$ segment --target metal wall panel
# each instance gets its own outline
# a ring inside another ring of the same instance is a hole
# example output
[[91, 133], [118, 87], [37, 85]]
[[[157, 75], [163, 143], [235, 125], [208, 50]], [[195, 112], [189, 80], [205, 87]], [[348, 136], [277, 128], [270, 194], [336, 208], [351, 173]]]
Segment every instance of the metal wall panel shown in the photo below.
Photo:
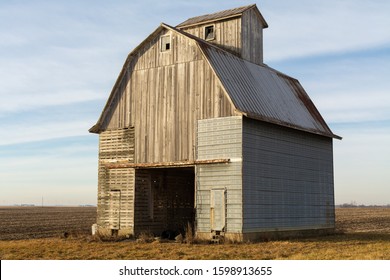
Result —
[[241, 232], [242, 228], [242, 124], [242, 117], [227, 117], [225, 118], [219, 118], [199, 120], [197, 130], [197, 160], [229, 158], [231, 162], [227, 164], [212, 164], [198, 165], [196, 168], [196, 208], [197, 232], [210, 232], [211, 228], [210, 193], [212, 189], [226, 189], [226, 232]]
[[334, 227], [334, 196], [332, 139], [245, 118], [244, 117], [243, 127], [243, 232], [250, 232], [274, 230], [306, 229], [329, 228]]

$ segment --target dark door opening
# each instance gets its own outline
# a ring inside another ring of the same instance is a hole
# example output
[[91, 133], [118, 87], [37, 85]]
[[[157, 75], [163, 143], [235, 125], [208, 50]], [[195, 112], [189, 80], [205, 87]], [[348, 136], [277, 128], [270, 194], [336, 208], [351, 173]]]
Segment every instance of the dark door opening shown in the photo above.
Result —
[[195, 217], [194, 204], [195, 180], [195, 174], [194, 167], [184, 168], [168, 168], [140, 169], [136, 170], [135, 181], [134, 225], [134, 232], [136, 235], [144, 232], [149, 232], [159, 236], [165, 231], [170, 231], [180, 233], [184, 232], [188, 224], [193, 227]]

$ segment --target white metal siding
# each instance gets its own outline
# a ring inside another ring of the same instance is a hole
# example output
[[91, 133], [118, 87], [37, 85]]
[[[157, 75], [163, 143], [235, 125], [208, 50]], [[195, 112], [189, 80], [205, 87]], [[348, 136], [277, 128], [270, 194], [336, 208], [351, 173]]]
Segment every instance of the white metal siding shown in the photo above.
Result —
[[243, 124], [243, 232], [251, 232], [273, 230], [306, 229], [329, 228], [334, 227], [333, 159], [332, 150], [332, 139], [257, 121], [245, 118]]
[[210, 209], [210, 189], [226, 189], [226, 232], [241, 232], [242, 226], [242, 125], [242, 117], [227, 117], [225, 118], [219, 118], [203, 120], [198, 121], [197, 142], [197, 160], [229, 158], [231, 162], [227, 164], [210, 164], [197, 166], [196, 171], [196, 187], [197, 229], [200, 232], [210, 232], [210, 220], [211, 216]]

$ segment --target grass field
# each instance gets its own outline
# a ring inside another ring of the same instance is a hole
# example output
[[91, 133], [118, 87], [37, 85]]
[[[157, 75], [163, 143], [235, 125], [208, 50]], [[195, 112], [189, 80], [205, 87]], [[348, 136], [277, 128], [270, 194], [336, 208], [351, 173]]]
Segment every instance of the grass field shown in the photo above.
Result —
[[[210, 245], [212, 244], [186, 244], [153, 242], [149, 243], [138, 243], [133, 241], [105, 242], [90, 236], [91, 224], [95, 221], [96, 207], [52, 207], [10, 208], [0, 207], [0, 259], [145, 259], [299, 259], [312, 259], [316, 260], [331, 259], [381, 259], [390, 260], [390, 208], [341, 208], [336, 210], [336, 216], [337, 234], [322, 237], [251, 243]], [[71, 234], [68, 238], [61, 237], [65, 231]]]

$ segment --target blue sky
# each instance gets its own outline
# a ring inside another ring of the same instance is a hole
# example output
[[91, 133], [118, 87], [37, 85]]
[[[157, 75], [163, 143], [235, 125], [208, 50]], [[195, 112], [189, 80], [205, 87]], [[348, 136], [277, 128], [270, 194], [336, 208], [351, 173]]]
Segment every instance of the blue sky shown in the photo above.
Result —
[[41, 203], [42, 196], [46, 205], [63, 205], [96, 204], [97, 188], [97, 159], [98, 137], [87, 130], [96, 122], [128, 53], [134, 48], [162, 22], [175, 26], [190, 17], [255, 3], [270, 26], [264, 32], [264, 61], [270, 66], [298, 79], [304, 87], [334, 132], [344, 137], [342, 141], [334, 140], [334, 158], [336, 203], [379, 204], [390, 204], [390, 16], [390, 0], [349, 0], [339, 1], [301, 0], [293, 1], [273, 0], [251, 1], [177, 1], [100, 1], [0, 1], [0, 204]]

